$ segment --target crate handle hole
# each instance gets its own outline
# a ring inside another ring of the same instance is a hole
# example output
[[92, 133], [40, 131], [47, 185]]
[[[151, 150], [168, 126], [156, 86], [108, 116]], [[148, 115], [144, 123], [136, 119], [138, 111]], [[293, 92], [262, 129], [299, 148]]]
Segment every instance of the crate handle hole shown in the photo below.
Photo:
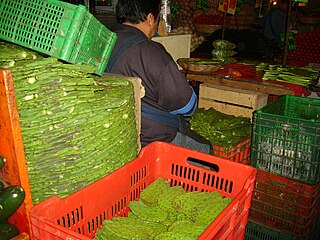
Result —
[[287, 132], [291, 132], [293, 130], [291, 125], [289, 124], [281, 124], [281, 127], [283, 131]]
[[189, 164], [206, 169], [216, 172], [219, 172], [219, 167], [218, 165], [213, 163], [207, 162], [206, 161], [191, 157], [188, 157], [187, 160]]

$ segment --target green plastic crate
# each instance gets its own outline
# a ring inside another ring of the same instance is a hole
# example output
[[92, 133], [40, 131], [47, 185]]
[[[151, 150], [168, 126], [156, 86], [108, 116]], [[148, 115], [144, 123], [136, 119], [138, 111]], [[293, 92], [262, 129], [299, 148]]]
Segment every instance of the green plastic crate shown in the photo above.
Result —
[[0, 38], [7, 41], [26, 47], [50, 56], [55, 57], [70, 63], [85, 63], [95, 66], [95, 74], [102, 75], [105, 69], [117, 38], [117, 35], [111, 31], [101, 23], [82, 5], [75, 5], [55, 0], [0, 0]]
[[315, 184], [320, 182], [320, 99], [316, 99], [293, 96], [286, 95], [267, 105], [259, 110], [254, 112], [253, 127], [251, 150], [251, 165], [260, 170], [268, 172], [308, 184]]
[[315, 224], [313, 228], [308, 235], [309, 236], [303, 237], [297, 237], [293, 235], [276, 230], [273, 229], [269, 227], [256, 223], [252, 221], [248, 221], [245, 232], [245, 240], [316, 240], [320, 239], [320, 230], [319, 232], [320, 217]]

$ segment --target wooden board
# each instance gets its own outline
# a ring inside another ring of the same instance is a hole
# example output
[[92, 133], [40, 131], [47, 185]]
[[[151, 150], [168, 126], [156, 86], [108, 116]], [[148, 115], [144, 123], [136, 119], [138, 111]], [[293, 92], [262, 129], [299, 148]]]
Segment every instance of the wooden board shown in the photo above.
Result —
[[137, 139], [139, 148], [139, 152], [141, 148], [140, 136], [141, 130], [141, 97], [142, 99], [145, 95], [145, 88], [143, 87], [141, 78], [135, 77], [130, 77], [122, 75], [105, 73], [103, 76], [106, 77], [119, 77], [124, 78], [132, 83], [134, 87], [135, 106], [135, 110], [136, 124], [138, 136]]
[[234, 89], [241, 89], [259, 92], [274, 95], [295, 95], [294, 91], [281, 85], [266, 83], [262, 81], [252, 81], [234, 78], [232, 77], [225, 78], [227, 77], [211, 74], [206, 74], [188, 73], [186, 77], [190, 80], [206, 83], [214, 84], [218, 85], [231, 87]]

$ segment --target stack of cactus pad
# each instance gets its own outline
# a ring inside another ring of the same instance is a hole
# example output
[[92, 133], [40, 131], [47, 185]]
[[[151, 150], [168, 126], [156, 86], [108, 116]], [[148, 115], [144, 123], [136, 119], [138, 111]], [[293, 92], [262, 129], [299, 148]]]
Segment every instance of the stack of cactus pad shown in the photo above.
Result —
[[13, 76], [21, 130], [29, 177], [32, 199], [35, 204], [53, 195], [65, 197], [112, 172], [137, 157], [139, 148], [135, 114], [135, 104], [133, 84], [125, 78], [117, 77], [101, 77], [91, 74], [94, 70], [92, 66], [69, 64], [63, 63], [54, 58], [48, 58], [37, 54], [16, 45], [0, 42], [0, 66], [9, 67]]

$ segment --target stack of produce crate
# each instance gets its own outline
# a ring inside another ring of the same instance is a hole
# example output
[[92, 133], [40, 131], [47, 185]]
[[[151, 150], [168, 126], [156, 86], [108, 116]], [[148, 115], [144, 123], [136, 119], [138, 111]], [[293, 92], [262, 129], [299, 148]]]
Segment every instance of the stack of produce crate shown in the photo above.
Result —
[[319, 239], [319, 233], [317, 226], [319, 222], [320, 210], [320, 100], [293, 96], [282, 96], [277, 100], [271, 103], [254, 113], [251, 155], [251, 165], [258, 169], [255, 187], [249, 217], [249, 222], [246, 233], [246, 239]]

